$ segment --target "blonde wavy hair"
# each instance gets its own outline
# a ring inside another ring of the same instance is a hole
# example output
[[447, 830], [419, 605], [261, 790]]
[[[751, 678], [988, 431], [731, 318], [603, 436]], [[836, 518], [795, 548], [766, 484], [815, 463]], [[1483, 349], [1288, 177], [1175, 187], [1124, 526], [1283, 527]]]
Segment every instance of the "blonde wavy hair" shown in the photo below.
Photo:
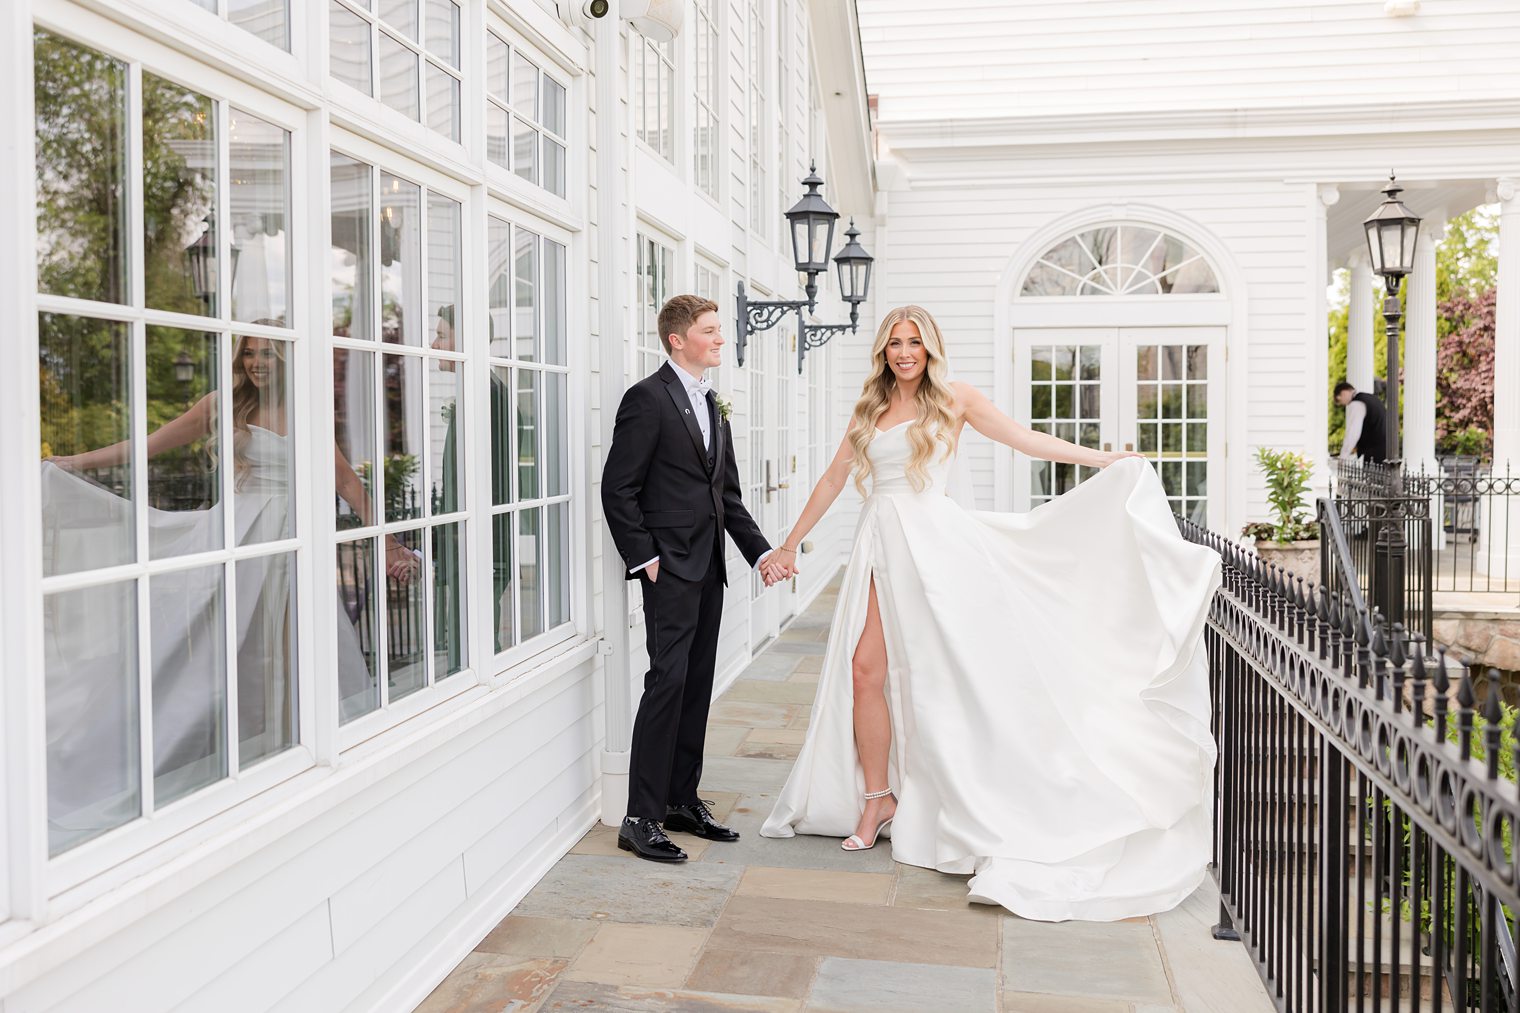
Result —
[[[266, 401], [276, 402], [281, 413], [285, 410], [286, 351], [284, 341], [256, 338], [245, 335], [238, 338], [233, 351], [232, 370], [233, 380], [230, 400], [231, 406], [234, 488], [239, 489], [251, 471], [252, 463], [248, 456], [248, 446], [252, 436], [249, 428], [253, 417], [257, 416]], [[263, 340], [274, 353], [277, 364], [263, 391], [249, 376], [243, 362], [243, 353], [250, 340]], [[216, 439], [214, 435], [207, 448], [213, 460], [217, 458]], [[279, 321], [260, 320], [254, 322], [282, 326]], [[213, 433], [218, 428], [213, 424]]]
[[852, 412], [849, 436], [854, 455], [852, 473], [856, 487], [863, 497], [867, 494], [866, 483], [872, 474], [872, 466], [866, 450], [874, 437], [876, 424], [887, 409], [896, 386], [896, 372], [886, 358], [891, 331], [899, 323], [910, 322], [916, 326], [928, 358], [924, 374], [915, 395], [917, 409], [916, 424], [909, 424], [907, 436], [912, 448], [907, 468], [908, 483], [918, 492], [929, 485], [928, 465], [939, 442], [949, 451], [954, 451], [954, 392], [950, 385], [944, 341], [939, 327], [928, 311], [914, 304], [892, 309], [881, 320], [872, 348], [871, 356], [874, 367]]

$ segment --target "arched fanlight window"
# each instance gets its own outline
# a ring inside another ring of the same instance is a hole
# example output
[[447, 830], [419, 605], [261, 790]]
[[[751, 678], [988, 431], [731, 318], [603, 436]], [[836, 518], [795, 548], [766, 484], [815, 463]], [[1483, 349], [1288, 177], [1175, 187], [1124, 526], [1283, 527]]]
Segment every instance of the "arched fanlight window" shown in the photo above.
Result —
[[1178, 237], [1151, 227], [1133, 224], [1111, 224], [1086, 230], [1056, 243], [1039, 258], [1028, 273], [1020, 289], [1021, 296], [1128, 296], [1219, 293], [1215, 274], [1199, 250]]

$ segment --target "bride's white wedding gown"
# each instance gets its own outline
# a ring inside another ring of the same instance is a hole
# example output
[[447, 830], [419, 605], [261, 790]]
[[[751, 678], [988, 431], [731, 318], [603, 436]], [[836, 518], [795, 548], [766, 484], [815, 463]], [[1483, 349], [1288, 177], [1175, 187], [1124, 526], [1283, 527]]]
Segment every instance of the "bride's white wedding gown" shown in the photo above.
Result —
[[[219, 563], [165, 574], [149, 579], [150, 701], [138, 701], [136, 684], [123, 685], [120, 651], [132, 643], [132, 613], [121, 617], [119, 584], [48, 597], [45, 649], [49, 811], [55, 839], [66, 843], [125, 822], [139, 813], [135, 734], [138, 707], [151, 707], [153, 774], [159, 799], [173, 798], [225, 776], [221, 728], [226, 675], [217, 645], [223, 638]], [[243, 559], [235, 566], [237, 658], [232, 690], [237, 693], [243, 765], [270, 755], [296, 742], [296, 703], [289, 664], [293, 622], [289, 553]], [[120, 557], [123, 534], [133, 524], [133, 503], [95, 483], [44, 461], [41, 476], [44, 549], [51, 572], [74, 573]], [[239, 478], [232, 502], [236, 545], [244, 546], [292, 537], [288, 437], [250, 425], [246, 474]], [[153, 559], [222, 549], [221, 510], [213, 508], [175, 511], [147, 507], [148, 541]], [[353, 623], [339, 602], [334, 613], [341, 715], [356, 714], [373, 694], [374, 679]]]
[[1139, 459], [1123, 459], [1062, 496], [1025, 514], [970, 511], [946, 494], [954, 456], [940, 451], [922, 492], [908, 484], [908, 423], [877, 433], [868, 448], [874, 473], [841, 587], [805, 744], [761, 834], [851, 835], [862, 811], [864, 784], [853, 737], [851, 660], [867, 615], [869, 583], [874, 575], [888, 658], [887, 697], [893, 725], [888, 780], [899, 802], [889, 839], [895, 861], [955, 874], [972, 874], [969, 897], [1038, 920], [1112, 920], [1169, 910], [1199, 886], [1210, 858], [1213, 761], [1203, 625], [1220, 574], [1217, 555], [1180, 537], [1154, 469]]

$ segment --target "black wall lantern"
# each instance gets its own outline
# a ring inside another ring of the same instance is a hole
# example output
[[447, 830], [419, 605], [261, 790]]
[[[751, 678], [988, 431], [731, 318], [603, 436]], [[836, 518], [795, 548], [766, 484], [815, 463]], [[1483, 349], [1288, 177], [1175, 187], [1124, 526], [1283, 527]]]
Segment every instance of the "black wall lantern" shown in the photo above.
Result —
[[855, 332], [858, 327], [859, 307], [866, 299], [869, 289], [873, 259], [858, 242], [859, 233], [852, 219], [846, 233], [847, 242], [834, 259], [838, 270], [841, 298], [850, 305], [850, 324], [815, 325], [805, 324], [798, 343], [798, 373], [802, 372], [804, 358], [807, 351], [823, 346], [833, 337], [846, 331]]
[[815, 308], [818, 276], [827, 272], [834, 231], [839, 214], [825, 202], [818, 190], [824, 182], [816, 173], [816, 166], [811, 164], [809, 175], [801, 181], [808, 189], [802, 198], [785, 213], [791, 235], [796, 270], [807, 275], [805, 290], [809, 312]]
[[1382, 191], [1386, 198], [1364, 223], [1372, 270], [1384, 279], [1386, 288], [1384, 311], [1387, 328], [1385, 403], [1387, 414], [1386, 458], [1389, 462], [1400, 460], [1399, 326], [1403, 314], [1398, 299], [1400, 281], [1414, 270], [1415, 251], [1421, 219], [1413, 214], [1397, 197], [1402, 191], [1390, 173], [1389, 185]]
[[[811, 313], [816, 307], [818, 277], [828, 271], [834, 231], [839, 215], [824, 199], [818, 189], [824, 184], [813, 164], [803, 182], [808, 192], [785, 214], [790, 232], [796, 272], [806, 275], [805, 290], [806, 298], [802, 300], [750, 300], [742, 280], [737, 284], [736, 305], [737, 328], [735, 340], [737, 363], [743, 367], [748, 338], [756, 332], [772, 328], [791, 312], [797, 312], [801, 331], [797, 340], [799, 374], [807, 348], [823, 345], [835, 333], [842, 332], [846, 325], [806, 325], [803, 316], [804, 309]], [[857, 327], [859, 304], [865, 300], [870, 278], [871, 258], [855, 239], [859, 234], [851, 221], [847, 244], [834, 259], [839, 271], [842, 297], [851, 305], [850, 331]]]

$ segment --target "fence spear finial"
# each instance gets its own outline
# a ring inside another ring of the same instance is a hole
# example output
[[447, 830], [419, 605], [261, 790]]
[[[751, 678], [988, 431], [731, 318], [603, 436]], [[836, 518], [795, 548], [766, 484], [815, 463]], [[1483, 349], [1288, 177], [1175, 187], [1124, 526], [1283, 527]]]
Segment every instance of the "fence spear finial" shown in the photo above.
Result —
[[1499, 763], [1502, 713], [1499, 674], [1494, 668], [1488, 668], [1488, 692], [1483, 711], [1484, 723], [1483, 736], [1486, 770], [1489, 779], [1497, 779], [1499, 772]]

